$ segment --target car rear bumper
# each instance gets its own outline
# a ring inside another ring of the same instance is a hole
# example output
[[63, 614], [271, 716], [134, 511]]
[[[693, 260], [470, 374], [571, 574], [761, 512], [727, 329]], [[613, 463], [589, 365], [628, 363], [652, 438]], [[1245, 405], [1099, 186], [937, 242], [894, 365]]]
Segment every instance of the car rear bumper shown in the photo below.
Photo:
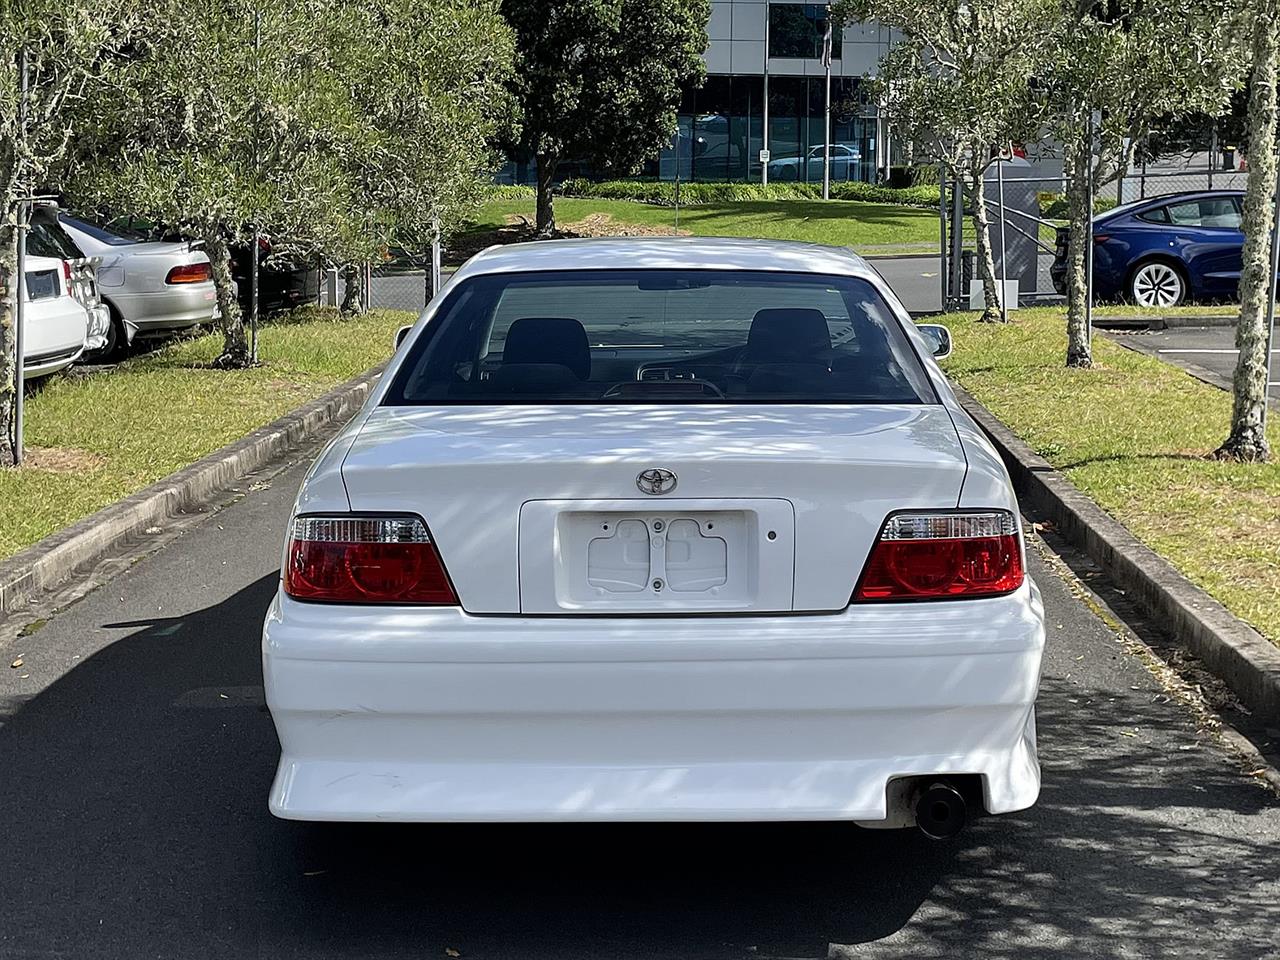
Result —
[[85, 349], [83, 343], [77, 346], [56, 350], [45, 351], [37, 355], [26, 354], [23, 365], [23, 375], [25, 379], [29, 380], [51, 375], [69, 367], [81, 358]]
[[1030, 582], [1012, 596], [976, 601], [870, 605], [830, 615], [702, 618], [478, 617], [454, 609], [342, 607], [300, 603], [277, 595], [263, 629], [266, 696], [282, 743], [282, 756], [269, 799], [272, 813], [288, 819], [438, 821], [793, 820], [818, 819], [886, 821], [888, 781], [908, 776], [978, 775], [988, 813], [1011, 812], [1034, 804], [1040, 786], [1033, 714], [1044, 638], [1040, 597]]
[[214, 283], [175, 284], [161, 291], [145, 293], [112, 293], [110, 298], [123, 318], [137, 327], [139, 333], [143, 334], [187, 328], [212, 321], [216, 314], [216, 297]]

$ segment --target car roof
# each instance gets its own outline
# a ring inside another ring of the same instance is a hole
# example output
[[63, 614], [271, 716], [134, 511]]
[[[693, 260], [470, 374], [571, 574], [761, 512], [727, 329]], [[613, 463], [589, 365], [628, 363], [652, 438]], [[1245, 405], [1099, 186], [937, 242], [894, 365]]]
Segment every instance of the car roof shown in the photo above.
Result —
[[1135, 211], [1163, 205], [1173, 202], [1182, 202], [1203, 198], [1243, 196], [1244, 190], [1223, 189], [1217, 190], [1184, 191], [1148, 197], [1128, 202], [1113, 208], [1105, 213], [1095, 217], [1095, 221], [1116, 216], [1121, 216]]
[[771, 271], [855, 276], [871, 279], [877, 276], [864, 259], [847, 248], [797, 242], [769, 241], [740, 238], [664, 237], [656, 238], [597, 238], [537, 241], [490, 247], [470, 259], [458, 272], [457, 279], [480, 274], [534, 271], [633, 269], [693, 269]]

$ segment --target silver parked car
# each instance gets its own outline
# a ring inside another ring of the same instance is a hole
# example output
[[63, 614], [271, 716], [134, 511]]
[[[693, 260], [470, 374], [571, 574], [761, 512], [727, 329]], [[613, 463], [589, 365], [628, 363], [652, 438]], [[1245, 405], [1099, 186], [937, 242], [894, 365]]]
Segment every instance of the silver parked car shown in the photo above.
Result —
[[209, 257], [191, 242], [150, 241], [64, 214], [60, 217], [62, 225], [83, 252], [102, 259], [98, 280], [102, 296], [111, 310], [112, 320], [106, 352], [114, 352], [129, 340], [128, 327], [136, 327], [139, 336], [158, 335], [191, 328], [216, 318], [216, 296]]

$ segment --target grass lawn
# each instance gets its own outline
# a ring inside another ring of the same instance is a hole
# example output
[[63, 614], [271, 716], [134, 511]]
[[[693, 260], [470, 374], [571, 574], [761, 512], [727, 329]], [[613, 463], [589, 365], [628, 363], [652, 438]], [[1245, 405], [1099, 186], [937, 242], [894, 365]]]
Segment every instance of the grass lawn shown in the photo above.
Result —
[[[1065, 323], [1062, 309], [1019, 310], [1009, 326], [976, 323], [972, 314], [946, 318], [955, 335], [955, 355], [946, 363], [948, 373], [1094, 500], [1191, 579], [1275, 642], [1280, 642], [1280, 423], [1272, 421], [1269, 438], [1279, 461], [1266, 465], [1227, 464], [1206, 458], [1227, 435], [1231, 403], [1230, 395], [1154, 358], [1129, 351], [1099, 335], [1094, 338], [1095, 369], [1077, 372], [1064, 368]], [[1132, 308], [1106, 308], [1108, 316], [1137, 311]]]
[[[935, 211], [896, 205], [849, 201], [780, 200], [776, 201], [745, 201], [689, 206], [680, 208], [680, 229], [698, 236], [727, 236], [806, 241], [851, 247], [865, 253], [937, 252], [938, 244], [938, 217]], [[555, 198], [556, 224], [568, 231], [591, 215], [605, 215], [617, 223], [650, 228], [674, 228], [674, 208], [620, 200]], [[512, 215], [534, 220], [534, 200], [495, 200], [484, 205], [476, 216], [473, 231], [493, 231], [505, 225]]]
[[68, 524], [183, 467], [390, 357], [394, 330], [415, 318], [399, 311], [376, 311], [355, 320], [336, 320], [331, 313], [307, 322], [265, 325], [260, 332], [261, 367], [242, 371], [218, 371], [206, 366], [218, 353], [222, 338], [213, 334], [174, 344], [149, 355], [136, 357], [108, 371], [51, 377], [28, 396], [26, 413], [28, 461], [21, 469], [0, 470], [0, 501], [4, 506], [0, 535], [0, 557], [5, 557]]

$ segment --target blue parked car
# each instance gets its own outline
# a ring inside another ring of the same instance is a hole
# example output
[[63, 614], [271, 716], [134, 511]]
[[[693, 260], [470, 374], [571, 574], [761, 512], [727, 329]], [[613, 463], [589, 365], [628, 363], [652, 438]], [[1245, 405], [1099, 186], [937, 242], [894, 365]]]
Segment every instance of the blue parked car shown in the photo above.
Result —
[[[1201, 191], [1162, 196], [1125, 204], [1095, 218], [1093, 229], [1094, 253], [1094, 298], [1098, 301], [1127, 300], [1143, 306], [1171, 307], [1189, 300], [1235, 299], [1242, 268], [1242, 219], [1243, 191]], [[1051, 276], [1056, 292], [1065, 293], [1067, 250], [1067, 228], [1058, 228]]]

